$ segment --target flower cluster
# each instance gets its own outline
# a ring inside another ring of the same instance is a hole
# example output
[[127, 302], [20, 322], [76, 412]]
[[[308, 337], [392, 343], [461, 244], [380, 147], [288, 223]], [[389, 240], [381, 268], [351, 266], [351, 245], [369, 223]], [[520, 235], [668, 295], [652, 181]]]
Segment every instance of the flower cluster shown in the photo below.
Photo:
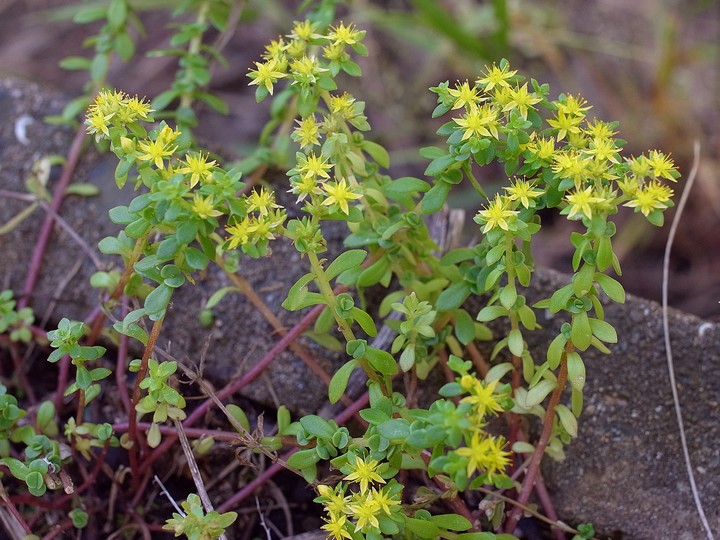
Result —
[[274, 193], [262, 187], [243, 198], [248, 212], [246, 216], [227, 226], [226, 230], [230, 235], [226, 244], [228, 249], [234, 249], [241, 245], [246, 251], [251, 248], [256, 249], [266, 246], [269, 240], [273, 240], [281, 231], [286, 218], [286, 213], [275, 201]]
[[388, 466], [378, 465], [377, 461], [360, 457], [352, 453], [348, 453], [348, 464], [341, 469], [348, 474], [344, 477], [345, 482], [341, 482], [334, 487], [320, 484], [317, 488], [319, 495], [314, 501], [322, 503], [327, 514], [326, 524], [321, 528], [328, 533], [328, 537], [337, 540], [344, 538], [357, 538], [356, 533], [367, 534], [391, 534], [398, 531], [398, 523], [402, 523], [401, 501], [402, 485], [393, 480], [386, 484], [386, 480], [381, 475], [381, 471]]
[[281, 231], [286, 218], [284, 210], [276, 204], [272, 193], [263, 188], [240, 198], [235, 195], [240, 188], [237, 175], [231, 171], [225, 171], [206, 153], [186, 150], [182, 132], [164, 123], [148, 134], [139, 121], [151, 121], [149, 106], [142, 100], [130, 97], [119, 91], [102, 91], [89, 110], [86, 122], [89, 133], [95, 134], [97, 139], [110, 138], [112, 150], [122, 159], [121, 166], [125, 166], [124, 179], [133, 163], [137, 168], [139, 176], [146, 185], [169, 203], [173, 214], [191, 221], [205, 222], [214, 229], [219, 225], [217, 217], [228, 216], [226, 231], [229, 235], [223, 246], [226, 251], [241, 248], [250, 255], [257, 256], [267, 254], [267, 244]]
[[[508, 385], [498, 386], [498, 380], [488, 382], [479, 380], [475, 375], [466, 371], [464, 365], [460, 370], [461, 374], [458, 380], [460, 388], [467, 395], [461, 399], [461, 403], [467, 403], [471, 405], [469, 438], [466, 435], [466, 447], [460, 448], [454, 451], [456, 455], [461, 456], [466, 462], [466, 472], [468, 479], [476, 471], [481, 472], [488, 483], [492, 483], [495, 475], [502, 473], [509, 463], [509, 457], [510, 453], [503, 450], [505, 442], [504, 438], [491, 435], [486, 432], [487, 417], [504, 411], [512, 406]], [[458, 368], [459, 364], [454, 365]]]
[[[291, 34], [273, 41], [266, 48], [262, 62], [255, 62], [256, 69], [250, 71], [248, 75], [252, 80], [249, 84], [258, 86], [256, 97], [259, 101], [269, 94], [273, 94], [275, 84], [281, 79], [289, 78], [292, 85], [296, 85], [308, 91], [313, 84], [330, 80], [326, 74], [334, 76], [343, 70], [351, 75], [359, 75], [360, 69], [351, 59], [346, 47], [351, 47], [357, 54], [366, 55], [368, 51], [361, 42], [366, 32], [355, 29], [354, 25], [345, 26], [342, 22], [337, 27], [331, 27], [329, 32], [321, 33], [317, 24], [307, 21], [296, 22]], [[313, 46], [319, 46], [322, 52], [322, 56], [327, 62], [327, 66], [322, 65], [320, 60], [313, 53]]]
[[[656, 224], [662, 223], [662, 212], [672, 205], [672, 189], [662, 181], [675, 181], [679, 175], [671, 159], [661, 152], [653, 151], [635, 158], [621, 158], [619, 154], [625, 141], [615, 138], [617, 125], [589, 118], [587, 114], [590, 108], [582, 97], [562, 94], [554, 101], [548, 100], [549, 87], [532, 82], [533, 92], [504, 59], [500, 64], [489, 67], [472, 86], [467, 80], [451, 86], [445, 82], [432, 90], [439, 95], [435, 117], [450, 111], [460, 111], [440, 132], [449, 135], [448, 142], [457, 159], [464, 159], [471, 154], [482, 164], [496, 156], [506, 161], [506, 171], [517, 174], [520, 179], [504, 194], [498, 194], [475, 218], [483, 227], [483, 234], [495, 230], [513, 232], [522, 227], [516, 218], [520, 210], [534, 207], [559, 206], [562, 213], [572, 220], [591, 220], [597, 212], [606, 216], [616, 212], [620, 205], [634, 208]], [[548, 112], [548, 118], [543, 120], [539, 113], [540, 107]], [[527, 223], [533, 213], [525, 213]]]
[[136, 96], [131, 97], [122, 92], [104, 90], [98, 93], [94, 102], [89, 108], [85, 122], [88, 133], [96, 135], [96, 140], [100, 140], [104, 136], [110, 138], [109, 128], [113, 126], [134, 126], [140, 121], [152, 121], [150, 115], [153, 111], [148, 103]]
[[[290, 192], [296, 194], [299, 202], [304, 202], [305, 210], [318, 219], [334, 213], [349, 216], [352, 202], [362, 199], [361, 178], [366, 171], [361, 149], [353, 148], [356, 139], [349, 140], [350, 127], [363, 131], [369, 129], [364, 112], [364, 103], [358, 102], [347, 93], [332, 94], [336, 87], [334, 79], [341, 71], [351, 75], [360, 75], [360, 67], [350, 58], [349, 49], [364, 56], [367, 52], [361, 42], [365, 34], [353, 25], [346, 26], [342, 23], [324, 30], [316, 23], [306, 21], [296, 23], [291, 33], [272, 42], [266, 49], [262, 62], [255, 62], [256, 69], [250, 70], [251, 85], [257, 85], [256, 98], [260, 100], [274, 92], [274, 85], [284, 79], [298, 95], [296, 127], [290, 135], [303, 151], [296, 154], [296, 166], [289, 171], [291, 187]], [[321, 54], [313, 55], [319, 49]]]
[[151, 162], [157, 169], [162, 170], [165, 168], [165, 160], [170, 158], [178, 151], [178, 146], [174, 144], [176, 140], [181, 134], [180, 132], [171, 128], [167, 125], [164, 125], [155, 136], [138, 143], [137, 147], [139, 151], [137, 155], [137, 160]]

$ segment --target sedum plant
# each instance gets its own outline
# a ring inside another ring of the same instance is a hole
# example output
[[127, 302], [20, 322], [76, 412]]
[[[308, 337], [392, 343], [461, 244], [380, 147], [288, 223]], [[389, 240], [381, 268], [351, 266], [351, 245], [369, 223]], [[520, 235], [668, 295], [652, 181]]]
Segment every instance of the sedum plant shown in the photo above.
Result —
[[163, 529], [173, 532], [175, 537], [183, 535], [190, 540], [215, 540], [221, 537], [226, 529], [237, 519], [237, 512], [228, 512], [221, 514], [213, 511], [205, 514], [199, 495], [191, 494], [186, 501], [181, 502], [182, 511], [173, 514], [172, 518], [168, 520]]
[[[209, 50], [201, 46], [203, 32], [222, 15], [226, 2], [198, 2], [197, 21], [179, 26], [174, 45], [189, 44], [173, 87], [151, 103], [118, 90], [101, 90], [89, 107], [86, 130], [118, 157], [115, 179], [119, 188], [131, 184], [138, 193], [129, 205], [112, 208], [109, 218], [122, 229], [99, 243], [101, 252], [121, 256], [124, 269], [98, 272], [92, 282], [107, 291], [106, 310], [115, 311], [121, 294], [134, 299], [136, 308], [120, 316], [113, 329], [142, 343], [145, 352], [129, 367], [137, 374], [124, 438], [135, 488], [143, 475], [144, 442], [162, 452], [162, 423], [187, 419], [185, 399], [171, 382], [178, 364], [151, 358], [174, 292], [214, 264], [236, 284], [213, 295], [212, 305], [231, 290], [242, 290], [264, 316], [267, 310], [242, 276], [243, 258], [271, 256], [274, 239], [289, 238], [306, 263], [307, 273], [291, 286], [282, 307], [295, 311], [319, 305], [312, 335], [317, 341], [345, 349], [346, 361], [329, 380], [328, 401], [339, 403], [357, 371], [367, 380], [367, 405], [358, 412], [365, 425], [355, 432], [333, 420], [310, 414], [292, 422], [286, 409], [279, 409], [277, 435], [250, 433], [246, 415], [236, 407], [228, 412], [243, 444], [276, 460], [283, 444], [295, 451], [283, 463], [311, 484], [323, 509], [324, 531], [332, 539], [439, 538], [470, 540], [509, 540], [530, 498], [544, 454], [562, 460], [564, 448], [577, 435], [585, 381], [584, 352], [593, 347], [607, 354], [618, 334], [605, 319], [602, 296], [623, 303], [624, 289], [609, 273], [621, 270], [611, 242], [617, 231], [612, 219], [624, 205], [662, 226], [664, 210], [673, 205], [671, 183], [680, 177], [669, 157], [658, 151], [624, 158], [616, 124], [589, 117], [590, 106], [579, 96], [561, 94], [553, 99], [548, 85], [525, 79], [504, 60], [486, 67], [475, 82], [443, 83], [431, 89], [438, 97], [433, 117], [450, 116], [438, 132], [447, 143], [420, 151], [429, 161], [424, 178], [388, 176], [389, 153], [371, 138], [363, 103], [340, 88], [341, 75], [361, 76], [356, 57], [367, 53], [362, 29], [334, 20], [333, 2], [323, 2], [309, 19], [295, 23], [290, 33], [270, 43], [248, 74], [258, 101], [273, 98], [272, 114], [257, 153], [238, 167], [225, 167], [196, 145], [189, 133], [197, 121], [191, 105], [198, 100], [223, 109], [205, 90]], [[110, 426], [83, 422], [83, 411], [111, 370], [85, 367], [105, 354], [104, 348], [81, 345], [85, 326], [64, 319], [48, 337], [55, 348], [48, 361], [69, 355], [77, 376], [67, 391], [78, 395], [78, 414], [65, 425], [65, 435], [84, 457], [117, 442]], [[570, 239], [574, 252], [570, 281], [546, 299], [530, 306], [524, 291], [533, 284], [532, 240], [550, 211], [577, 223]], [[442, 210], [453, 187], [465, 183], [484, 207], [475, 215], [480, 241], [442, 254], [426, 223]], [[191, 538], [218, 538], [237, 516], [233, 513], [205, 512], [193, 493], [163, 528]], [[279, 187], [295, 195], [300, 216], [291, 220], [268, 185], [256, 185], [264, 167], [285, 160], [284, 148], [293, 148], [287, 184]], [[535, 309], [547, 309], [566, 321], [545, 351], [529, 350], [526, 337], [538, 327]], [[449, 379], [426, 408], [418, 406], [412, 390], [438, 366]], [[342, 220], [348, 226], [343, 253], [327, 261], [323, 224]], [[476, 176], [479, 167], [500, 164], [509, 182], [499, 192], [488, 194]], [[37, 495], [42, 492], [35, 465], [1, 461]], [[475, 342], [491, 337], [487, 323], [503, 320], [507, 329], [496, 341], [488, 364], [479, 353]], [[536, 417], [541, 425], [539, 439], [529, 442], [519, 417], [523, 415]], [[22, 414], [10, 398], [6, 403], [8, 440]], [[176, 97], [180, 102], [171, 122], [155, 122], [157, 109], [165, 109]], [[386, 292], [377, 310], [365, 302], [366, 289], [379, 286]], [[487, 513], [471, 509], [463, 496], [469, 493], [484, 500]], [[490, 427], [499, 415], [508, 415], [508, 428], [502, 435]], [[584, 525], [575, 530], [555, 522], [580, 538], [592, 538], [592, 527]], [[397, 335], [385, 345], [375, 340], [383, 326]], [[138, 420], [149, 412], [153, 419], [144, 438]], [[527, 455], [527, 467], [516, 468], [516, 457]], [[242, 177], [250, 168], [260, 174]]]
[[[585, 118], [589, 109], [582, 98], [564, 95], [550, 101], [548, 86], [526, 81], [504, 61], [487, 68], [476, 83], [442, 84], [432, 90], [439, 96], [434, 116], [455, 115], [438, 132], [447, 138], [447, 148], [425, 148], [432, 185], [418, 178], [392, 179], [379, 171], [388, 164], [387, 152], [362, 134], [369, 129], [361, 101], [337, 90], [335, 75], [360, 71], [347, 52], [364, 53], [361, 31], [342, 23], [325, 29], [309, 20], [296, 24], [291, 34], [272, 43], [249, 75], [259, 101], [274, 93], [277, 84], [288, 81], [281, 93], [285, 117], [298, 117], [291, 138], [301, 146], [288, 178], [305, 216], [290, 222], [265, 186], [237, 198], [238, 178], [201, 154], [185, 150], [176, 143], [180, 134], [166, 124], [147, 135], [138, 120], [148, 120], [149, 108], [120, 93], [101, 93], [87, 120], [90, 132], [109, 139], [120, 160], [118, 183], [124, 183], [131, 168], [148, 191], [110, 215], [126, 227], [125, 234], [102, 244], [126, 255], [140, 276], [156, 283], [141, 307], [115, 327], [124, 332], [143, 315], [160, 321], [174, 289], [213, 259], [228, 271], [237, 269], [236, 250], [255, 257], [269, 254], [271, 240], [280, 235], [288, 236], [308, 262], [310, 271], [292, 286], [284, 305], [290, 311], [324, 304], [315, 334], [339, 328], [350, 360], [332, 377], [329, 399], [338, 402], [354, 369], [362, 369], [369, 379], [370, 407], [359, 413], [369, 426], [359, 437], [349, 437], [346, 429], [316, 416], [303, 417], [280, 434], [295, 436], [301, 448], [287, 463], [313, 483], [322, 460], [345, 474], [343, 483], [318, 486], [319, 501], [325, 505], [330, 536], [377, 538], [406, 531], [423, 537], [475, 538], [472, 521], [459, 514], [432, 515], [422, 507], [400, 512], [404, 486], [394, 479], [401, 469], [423, 469], [430, 478], [442, 477], [447, 494], [489, 485], [501, 490], [516, 485], [504, 474], [512, 449], [533, 455], [520, 491], [520, 504], [526, 503], [543, 453], [561, 459], [564, 445], [576, 435], [586, 371], [580, 354], [592, 346], [606, 353], [618, 336], [605, 320], [599, 291], [622, 303], [622, 286], [605, 271], [621, 271], [611, 248], [616, 226], [609, 220], [621, 205], [632, 207], [659, 225], [673, 193], [664, 181], [678, 178], [670, 159], [658, 152], [627, 159], [619, 157], [623, 142], [615, 138], [616, 125]], [[575, 250], [572, 281], [548, 299], [530, 307], [520, 288], [529, 286], [533, 275], [532, 236], [542, 227], [538, 211], [552, 207], [586, 229], [570, 237]], [[505, 317], [511, 329], [494, 347], [493, 360], [506, 348], [510, 357], [479, 377], [470, 363], [452, 354], [446, 366], [457, 375], [428, 409], [410, 407], [392, 379], [402, 370], [422, 379], [443, 356], [469, 346], [484, 329], [480, 324]], [[453, 185], [467, 181], [487, 203], [475, 218], [483, 235], [478, 245], [454, 250], [439, 258], [421, 215], [440, 211]], [[379, 325], [351, 294], [335, 292], [334, 285], [363, 289], [378, 284], [389, 286], [394, 277], [402, 288], [392, 293], [392, 309], [404, 316], [390, 352], [373, 346], [362, 336], [375, 337]], [[566, 314], [567, 321], [541, 361], [533, 360], [523, 335], [538, 328], [533, 307]], [[329, 264], [320, 257], [326, 248], [321, 224], [328, 219], [348, 222], [347, 250]], [[499, 161], [512, 181], [490, 199], [474, 176], [474, 166]], [[518, 440], [517, 414], [532, 414], [543, 420], [542, 436], [535, 446]], [[511, 410], [510, 443], [485, 431], [488, 416]], [[468, 297], [488, 294], [487, 305], [475, 314], [463, 308]], [[568, 382], [572, 390], [569, 406], [559, 402]], [[510, 512], [509, 523], [517, 522], [518, 513]], [[129, 111], [143, 109], [136, 120]], [[154, 242], [136, 249], [152, 236]]]

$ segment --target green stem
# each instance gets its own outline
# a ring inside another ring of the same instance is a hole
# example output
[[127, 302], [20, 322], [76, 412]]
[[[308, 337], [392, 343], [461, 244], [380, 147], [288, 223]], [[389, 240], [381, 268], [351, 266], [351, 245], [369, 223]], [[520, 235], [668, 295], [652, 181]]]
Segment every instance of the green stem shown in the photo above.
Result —
[[480, 185], [480, 184], [473, 174], [471, 169], [470, 160], [463, 162], [463, 169], [467, 177], [470, 181], [474, 188], [481, 196], [485, 198], [485, 200], [489, 201], [489, 199], [483, 188]]
[[330, 310], [338, 325], [338, 326], [346, 341], [350, 342], [356, 339], [354, 334], [347, 321], [338, 315], [336, 311], [337, 303], [334, 293], [316, 253], [309, 251], [308, 257], [319, 288]]
[[[200, 54], [202, 43], [203, 34], [201, 33], [191, 38], [188, 47], [188, 57], [197, 56]], [[196, 22], [199, 25], [204, 25], [206, 21], [209, 7], [209, 2], [205, 1], [199, 6]], [[191, 107], [194, 97], [192, 91], [182, 93], [180, 100], [179, 108]], [[189, 73], [186, 73], [185, 82], [191, 82]]]
[[[321, 293], [324, 297], [327, 305], [336, 321], [337, 325], [347, 342], [354, 341], [356, 338], [347, 320], [343, 319], [336, 311], [337, 304], [335, 295], [329, 281], [319, 260], [316, 253], [309, 251], [308, 256], [312, 270], [316, 278], [316, 282]], [[385, 384], [381, 384], [381, 380], [365, 358], [359, 358], [359, 365], [364, 371], [370, 380], [374, 381], [380, 384], [384, 393], [389, 394], [389, 381], [385, 381]]]

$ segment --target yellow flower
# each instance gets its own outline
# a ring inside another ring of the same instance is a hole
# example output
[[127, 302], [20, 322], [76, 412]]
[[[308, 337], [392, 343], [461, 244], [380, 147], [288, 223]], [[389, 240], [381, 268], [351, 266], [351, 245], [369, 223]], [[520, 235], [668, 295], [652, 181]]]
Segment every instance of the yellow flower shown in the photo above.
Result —
[[587, 128], [585, 130], [587, 134], [593, 138], [607, 139], [611, 138], [618, 133], [614, 130], [611, 124], [603, 122], [596, 119], [591, 123], [588, 122]]
[[297, 169], [302, 179], [313, 178], [311, 179], [322, 178], [329, 178], [329, 174], [327, 171], [334, 166], [321, 156], [317, 156], [313, 153], [306, 155], [300, 155], [298, 159]]
[[346, 92], [339, 96], [331, 95], [328, 104], [331, 114], [339, 114], [345, 118], [348, 118], [354, 114], [354, 106], [355, 99], [349, 94]]
[[322, 193], [322, 189], [318, 186], [316, 180], [311, 176], [301, 178], [299, 182], [292, 182], [291, 189], [287, 191], [298, 195], [297, 203], [298, 203], [304, 200], [307, 196], [318, 195]]
[[542, 195], [545, 192], [541, 190], [535, 190], [533, 184], [525, 180], [517, 180], [509, 187], [504, 188], [508, 193], [508, 199], [512, 201], [518, 200], [524, 208], [529, 208], [532, 201], [534, 207], [532, 200]]
[[275, 194], [263, 187], [259, 191], [255, 190], [251, 194], [246, 196], [245, 200], [248, 206], [248, 212], [257, 211], [262, 216], [266, 216], [272, 208], [280, 208], [280, 205], [275, 203]]
[[452, 108], [452, 110], [459, 109], [465, 106], [471, 107], [472, 106], [476, 106], [479, 102], [479, 97], [477, 93], [477, 88], [474, 86], [470, 88], [468, 81], [466, 81], [459, 86], [457, 84], [455, 89], [448, 89], [448, 94], [456, 98]]
[[625, 196], [631, 197], [635, 194], [640, 187], [640, 185], [637, 178], [627, 175], [621, 179], [616, 182]]
[[585, 112], [589, 110], [592, 106], [583, 106], [587, 103], [585, 99], [580, 96], [576, 97], [572, 95], [566, 95], [564, 100], [555, 102], [559, 113], [565, 114], [567, 115], [584, 117]]
[[202, 219], [206, 219], [210, 217], [217, 217], [223, 214], [215, 208], [215, 207], [211, 196], [203, 197], [197, 193], [193, 197], [193, 202], [191, 206], [191, 210]]
[[376, 513], [379, 508], [376, 502], [367, 498], [349, 506], [349, 508], [352, 513], [353, 517], [357, 519], [355, 530], [357, 532], [366, 529], [368, 526], [378, 528], [379, 526], [379, 522]]
[[583, 116], [571, 115], [559, 110], [556, 115], [555, 119], [548, 119], [547, 121], [550, 126], [558, 130], [557, 139], [559, 141], [565, 138], [568, 133], [579, 133], [580, 131], [579, 124], [583, 121]]
[[304, 55], [307, 51], [308, 47], [308, 42], [301, 40], [297, 39], [293, 39], [288, 43], [286, 51], [288, 56], [291, 58], [299, 58]]
[[628, 207], [633, 207], [640, 211], [643, 215], [647, 216], [655, 210], [661, 210], [668, 207], [672, 196], [672, 189], [655, 181], [645, 187], [637, 190], [633, 195], [633, 199], [624, 204]]
[[494, 391], [498, 381], [493, 381], [489, 383], [485, 384], [471, 375], [464, 375], [461, 379], [461, 387], [471, 395], [462, 398], [461, 402], [471, 403], [474, 407], [478, 416], [483, 418], [488, 412], [492, 414], [503, 411], [503, 408], [497, 400]]
[[390, 515], [392, 512], [391, 506], [400, 506], [400, 501], [392, 498], [385, 489], [378, 490], [374, 488], [371, 488], [366, 497], [366, 504], [375, 506], [378, 510], [382, 510], [385, 514]]
[[126, 99], [123, 100], [123, 105], [118, 112], [118, 118], [122, 124], [129, 124], [138, 120], [149, 121], [152, 119], [148, 116], [153, 111], [150, 106], [150, 104], [141, 99], [137, 98], [137, 96], [131, 98], [126, 96]]
[[190, 188], [194, 187], [199, 182], [206, 182], [211, 176], [212, 172], [212, 168], [216, 166], [215, 160], [207, 161], [207, 156], [203, 156], [202, 154], [188, 154], [183, 162], [185, 166], [178, 168], [178, 172], [185, 174], [191, 174], [190, 181]]
[[643, 155], [641, 155], [636, 158], [632, 158], [628, 160], [629, 166], [631, 171], [636, 178], [643, 178], [649, 176], [651, 173], [651, 166], [649, 160]]
[[596, 159], [602, 161], [609, 161], [613, 163], [618, 163], [617, 154], [618, 154], [618, 150], [613, 139], [609, 139], [596, 137], [591, 142], [589, 148], [581, 150], [584, 153], [592, 156]]
[[583, 180], [589, 176], [588, 167], [588, 160], [583, 158], [581, 154], [571, 150], [572, 151], [558, 151], [553, 156], [553, 160], [552, 171], [556, 173], [561, 177], [572, 179], [575, 183], [577, 187]]
[[331, 31], [327, 37], [337, 43], [342, 43], [348, 45], [352, 45], [358, 43], [364, 37], [365, 33], [364, 31], [358, 31], [353, 23], [347, 27], [341, 22], [337, 27], [331, 27]]
[[96, 140], [100, 140], [102, 134], [109, 138], [109, 129], [110, 121], [115, 114], [116, 113], [112, 113], [104, 115], [99, 109], [90, 111], [84, 123], [88, 126], [87, 133], [91, 135], [96, 133]]
[[301, 22], [295, 22], [293, 29], [291, 34], [287, 36], [293, 39], [298, 39], [302, 41], [309, 41], [314, 39], [318, 39], [323, 37], [322, 35], [315, 33], [315, 25], [308, 20]]
[[270, 240], [274, 239], [272, 223], [268, 220], [262, 217], [255, 219], [250, 218], [250, 224], [247, 231], [250, 233], [252, 242], [257, 242], [265, 239]]
[[510, 91], [510, 86], [496, 86], [492, 92], [492, 99], [495, 103], [497, 105], [502, 108], [511, 100]]
[[311, 84], [317, 82], [317, 76], [324, 72], [328, 72], [328, 68], [322, 68], [319, 62], [313, 57], [309, 57], [305, 55], [300, 59], [292, 61], [290, 68], [293, 78], [295, 79], [292, 84]]
[[472, 436], [469, 447], [457, 449], [456, 454], [468, 458], [467, 471], [468, 478], [477, 470], [484, 470], [488, 475], [488, 479], [491, 480], [493, 475], [498, 472], [502, 472], [509, 463], [509, 457], [510, 453], [502, 450], [505, 440], [501, 437], [495, 438], [491, 436], [485, 436], [481, 439], [481, 431], [476, 431]]
[[323, 57], [326, 58], [332, 62], [335, 61], [342, 61], [349, 58], [349, 55], [345, 51], [345, 45], [339, 42], [335, 42], [323, 47]]
[[347, 520], [346, 515], [330, 513], [329, 518], [325, 520], [327, 523], [320, 528], [328, 532], [328, 538], [332, 538], [334, 540], [342, 540], [343, 538], [352, 539], [352, 537], [345, 527]]
[[504, 113], [514, 109], [517, 109], [523, 119], [527, 119], [528, 109], [534, 109], [533, 105], [541, 101], [541, 98], [534, 93], [529, 93], [527, 90], [527, 82], [521, 87], [511, 88], [508, 92], [509, 99], [503, 108]]
[[495, 86], [505, 87], [509, 87], [509, 83], [508, 80], [512, 78], [517, 72], [516, 70], [510, 71], [507, 63], [503, 64], [501, 61], [501, 67], [497, 67], [494, 63], [491, 68], [486, 68], [485, 77], [479, 79], [475, 82], [483, 87], [486, 92], [490, 92]]
[[323, 205], [338, 205], [344, 214], [349, 214], [349, 207], [348, 202], [361, 198], [361, 195], [352, 192], [349, 186], [346, 184], [344, 179], [341, 179], [340, 181], [323, 185], [323, 188], [327, 194], [327, 196], [323, 202]]
[[287, 48], [287, 45], [281, 37], [277, 40], [271, 40], [270, 44], [265, 47], [265, 52], [262, 57], [267, 60], [274, 60], [280, 62], [284, 52]]
[[571, 219], [581, 214], [590, 220], [592, 217], [592, 205], [603, 202], [602, 198], [595, 196], [592, 187], [589, 187], [583, 190], [577, 190], [564, 198], [569, 205], [568, 215]]
[[90, 108], [91, 111], [97, 111], [105, 115], [116, 113], [127, 103], [127, 96], [123, 92], [115, 90], [111, 91], [107, 90], [102, 90], [97, 95], [94, 103]]
[[138, 143], [138, 148], [142, 153], [138, 154], [138, 159], [142, 161], [149, 161], [155, 164], [158, 169], [164, 169], [164, 158], [172, 155], [178, 147], [167, 145], [159, 135], [156, 141], [151, 140]]
[[265, 87], [269, 94], [273, 95], [273, 85], [280, 79], [287, 76], [284, 72], [280, 71], [276, 60], [274, 58], [273, 60], [269, 60], [264, 63], [254, 62], [256, 66], [257, 70], [250, 70], [248, 75], [252, 80], [250, 84]]
[[229, 249], [234, 249], [238, 247], [238, 245], [243, 245], [247, 243], [251, 233], [250, 229], [252, 225], [250, 219], [246, 217], [241, 221], [226, 227], [226, 231], [231, 235], [229, 239]]
[[553, 137], [547, 138], [541, 137], [536, 140], [529, 143], [528, 142], [527, 149], [540, 159], [543, 160], [548, 160], [552, 158], [555, 152], [555, 142]]
[[368, 488], [368, 484], [371, 482], [385, 483], [386, 482], [376, 471], [378, 464], [377, 460], [370, 460], [366, 461], [359, 457], [355, 457], [355, 463], [347, 463], [353, 472], [345, 476], [345, 480], [354, 481], [360, 485], [360, 493], [365, 493]]
[[327, 500], [323, 502], [326, 510], [332, 515], [345, 513], [347, 509], [349, 498], [344, 496], [344, 488], [341, 482], [334, 489], [329, 486], [321, 484], [317, 486], [318, 494]]
[[495, 199], [483, 210], [479, 211], [474, 220], [478, 223], [484, 223], [485, 225], [482, 231], [484, 235], [489, 231], [497, 227], [505, 231], [509, 231], [509, 221], [516, 216], [518, 212], [509, 209], [507, 204], [508, 200], [506, 198], [496, 195]]
[[465, 140], [473, 136], [492, 136], [497, 139], [498, 135], [497, 128], [499, 124], [496, 111], [492, 109], [488, 104], [481, 106], [471, 106], [470, 111], [461, 118], [453, 120], [459, 127], [464, 128], [464, 133], [461, 140]]
[[660, 202], [667, 203], [671, 201], [673, 194], [673, 190], [668, 186], [662, 184], [657, 180], [652, 182], [646, 187], [646, 191], [651, 192]]
[[676, 181], [678, 175], [672, 159], [671, 159], [660, 152], [653, 150], [647, 159], [649, 165], [655, 178], [665, 178], [671, 181]]
[[315, 145], [319, 145], [319, 127], [315, 120], [314, 114], [310, 116], [296, 121], [299, 125], [295, 129], [292, 135], [292, 139], [299, 143], [302, 149]]

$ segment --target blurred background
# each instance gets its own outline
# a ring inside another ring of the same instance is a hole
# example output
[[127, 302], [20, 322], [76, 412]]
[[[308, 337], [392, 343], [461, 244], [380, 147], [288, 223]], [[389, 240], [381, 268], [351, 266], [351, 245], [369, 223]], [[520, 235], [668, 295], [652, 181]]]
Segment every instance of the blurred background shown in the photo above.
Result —
[[[427, 88], [445, 80], [475, 80], [485, 64], [504, 57], [529, 77], [551, 84], [551, 98], [562, 92], [579, 93], [594, 106], [589, 116], [620, 121], [620, 137], [628, 141], [624, 155], [636, 155], [649, 148], [671, 153], [684, 178], [676, 185], [678, 198], [692, 165], [694, 140], [701, 144], [699, 173], [674, 244], [669, 285], [671, 306], [720, 322], [720, 55], [720, 0], [538, 0], [531, 2], [516, 0], [356, 0], [338, 6], [339, 17], [366, 30], [370, 56], [359, 60], [365, 75], [360, 80], [347, 78], [348, 90], [365, 103], [375, 139], [391, 151], [392, 174], [421, 176], [426, 164], [418, 155], [419, 147], [443, 143], [434, 133], [443, 121], [430, 119], [436, 101]], [[225, 99], [231, 111], [226, 117], [204, 109], [196, 134], [209, 146], [221, 146], [239, 158], [249, 155], [268, 116], [268, 103], [257, 105], [246, 74], [270, 39], [289, 32], [300, 2], [265, 0], [234, 0], [235, 30], [219, 37], [229, 67], [214, 66], [210, 90]], [[0, 75], [24, 77], [60, 90], [73, 97], [81, 93], [88, 74], [59, 69], [58, 60], [71, 55], [92, 55], [82, 44], [97, 28], [92, 24], [80, 26], [71, 21], [80, 6], [92, 4], [53, 0], [0, 0]], [[173, 30], [167, 26], [166, 10], [177, 4], [170, 0], [134, 1], [145, 29], [137, 35], [138, 53], [128, 65], [117, 61], [110, 67], [109, 84], [127, 92], [151, 98], [169, 87], [178, 64], [176, 57], [147, 58], [146, 51], [166, 47]], [[629, 293], [660, 300], [663, 254], [673, 211], [668, 212], [664, 228], [655, 228], [628, 211], [618, 216], [621, 231], [615, 242], [623, 268], [622, 281]], [[537, 263], [563, 271], [569, 271], [571, 222], [557, 218], [536, 237], [535, 252]], [[453, 194], [449, 203], [467, 210], [469, 238], [477, 232], [471, 219], [482, 202], [471, 192]], [[502, 186], [503, 174], [490, 170], [480, 173], [488, 192]]]

